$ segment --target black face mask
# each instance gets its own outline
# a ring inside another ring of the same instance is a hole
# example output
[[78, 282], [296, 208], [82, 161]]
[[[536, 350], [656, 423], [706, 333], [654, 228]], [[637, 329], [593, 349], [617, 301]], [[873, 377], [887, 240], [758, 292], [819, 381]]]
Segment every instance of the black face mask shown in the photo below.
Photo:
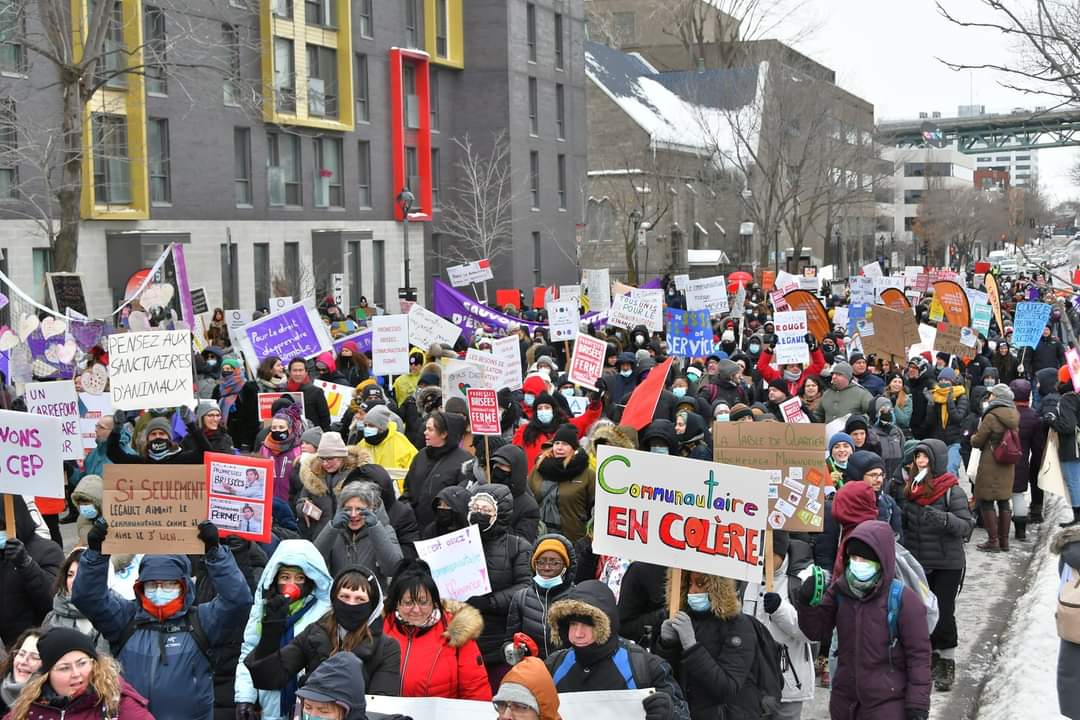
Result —
[[288, 431], [272, 431], [270, 434], [273, 440], [280, 442], [285, 442], [288, 438]]
[[169, 446], [169, 441], [165, 439], [156, 439], [149, 442], [147, 448], [148, 446], [149, 451], [157, 453], [162, 453], [168, 450]]
[[494, 526], [494, 518], [483, 513], [477, 512], [471, 512], [468, 519], [470, 524], [480, 526], [481, 532], [485, 532]]
[[368, 621], [374, 609], [374, 604], [371, 600], [359, 605], [350, 605], [335, 597], [332, 601], [332, 606], [335, 619], [338, 624], [350, 632], [355, 631]]
[[435, 509], [435, 524], [441, 529], [451, 530], [455, 528], [456, 518], [455, 512], [451, 508]]
[[511, 472], [493, 465], [491, 473], [491, 482], [507, 485], [511, 478]]

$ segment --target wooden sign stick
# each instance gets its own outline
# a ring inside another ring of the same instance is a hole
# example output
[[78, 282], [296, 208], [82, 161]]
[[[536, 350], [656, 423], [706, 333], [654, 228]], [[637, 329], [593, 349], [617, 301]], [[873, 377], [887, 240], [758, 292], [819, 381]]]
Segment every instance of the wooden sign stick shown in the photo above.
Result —
[[771, 526], [767, 526], [765, 537], [765, 582], [766, 592], [774, 592], [774, 579], [773, 577], [775, 569], [774, 565], [773, 542], [773, 531]]
[[671, 572], [668, 590], [668, 618], [674, 617], [681, 609], [681, 592], [683, 572], [681, 569], [673, 568]]
[[489, 484], [492, 482], [491, 467], [491, 457], [489, 441], [489, 436], [485, 435], [484, 438], [485, 455], [486, 467], [486, 477]]
[[8, 539], [12, 539], [16, 538], [16, 528], [13, 498], [11, 494], [4, 494], [3, 499], [5, 526]]

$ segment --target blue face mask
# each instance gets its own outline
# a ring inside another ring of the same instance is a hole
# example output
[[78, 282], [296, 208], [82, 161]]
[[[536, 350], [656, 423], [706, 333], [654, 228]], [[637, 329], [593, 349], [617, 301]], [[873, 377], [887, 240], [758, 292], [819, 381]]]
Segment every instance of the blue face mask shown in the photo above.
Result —
[[672, 392], [677, 398], [681, 398], [685, 397], [687, 391], [685, 387], [679, 386], [673, 388]]
[[575, 392], [573, 388], [564, 388], [560, 391], [565, 398], [571, 398], [575, 396]]
[[173, 589], [155, 588], [144, 592], [145, 596], [150, 603], [158, 607], [164, 606], [178, 598], [180, 594], [180, 588]]
[[650, 447], [649, 451], [652, 453], [661, 454], [670, 454], [670, 449], [666, 446], [657, 445]]
[[98, 510], [91, 504], [89, 505], [79, 505], [78, 509], [80, 516], [86, 519], [91, 520], [95, 519], [98, 514]]
[[380, 432], [379, 428], [365, 425], [363, 432], [365, 438], [371, 438], [377, 436]]
[[718, 422], [728, 422], [730, 418], [730, 414], [722, 413], [715, 416], [715, 420]]
[[543, 410], [538, 410], [536, 414], [538, 421], [542, 424], [548, 424], [552, 422], [554, 418], [554, 414], [552, 410], [547, 409]]
[[6, 532], [0, 530], [0, 550], [3, 550], [5, 548], [8, 537]]
[[687, 603], [691, 610], [698, 612], [705, 612], [711, 609], [711, 602], [708, 593], [689, 593], [687, 596]]
[[523, 397], [523, 400], [526, 406], [532, 407], [535, 401], [536, 397], [535, 395], [526, 393]]
[[849, 569], [852, 575], [859, 581], [866, 582], [874, 579], [880, 571], [880, 563], [872, 561], [862, 560], [851, 560], [849, 563]]
[[633, 373], [632, 369], [623, 369], [625, 370], [620, 370], [620, 376], [627, 378], [631, 377], [632, 373]]
[[690, 382], [697, 382], [700, 378], [700, 373], [695, 371], [687, 371], [687, 377]]
[[563, 574], [549, 578], [544, 578], [538, 574], [534, 576], [533, 581], [539, 588], [547, 590], [554, 588], [561, 584], [563, 581]]

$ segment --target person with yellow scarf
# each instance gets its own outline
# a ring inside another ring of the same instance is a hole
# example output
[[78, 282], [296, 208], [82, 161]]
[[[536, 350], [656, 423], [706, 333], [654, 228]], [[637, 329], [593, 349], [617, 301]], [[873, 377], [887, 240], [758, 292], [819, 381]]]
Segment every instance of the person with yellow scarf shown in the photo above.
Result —
[[960, 445], [963, 434], [963, 421], [969, 410], [969, 399], [964, 386], [960, 384], [956, 371], [949, 367], [939, 370], [936, 385], [926, 390], [928, 405], [921, 433], [915, 433], [921, 439], [936, 438], [945, 443], [948, 449], [948, 458], [947, 471], [956, 475], [962, 463]]

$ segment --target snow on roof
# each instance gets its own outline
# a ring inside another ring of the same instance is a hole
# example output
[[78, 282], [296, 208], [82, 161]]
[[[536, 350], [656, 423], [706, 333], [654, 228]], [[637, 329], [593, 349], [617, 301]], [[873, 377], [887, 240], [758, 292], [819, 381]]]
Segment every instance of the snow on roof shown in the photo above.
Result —
[[729, 261], [725, 253], [721, 250], [695, 249], [687, 249], [687, 260], [689, 265], [705, 265], [712, 266]]

